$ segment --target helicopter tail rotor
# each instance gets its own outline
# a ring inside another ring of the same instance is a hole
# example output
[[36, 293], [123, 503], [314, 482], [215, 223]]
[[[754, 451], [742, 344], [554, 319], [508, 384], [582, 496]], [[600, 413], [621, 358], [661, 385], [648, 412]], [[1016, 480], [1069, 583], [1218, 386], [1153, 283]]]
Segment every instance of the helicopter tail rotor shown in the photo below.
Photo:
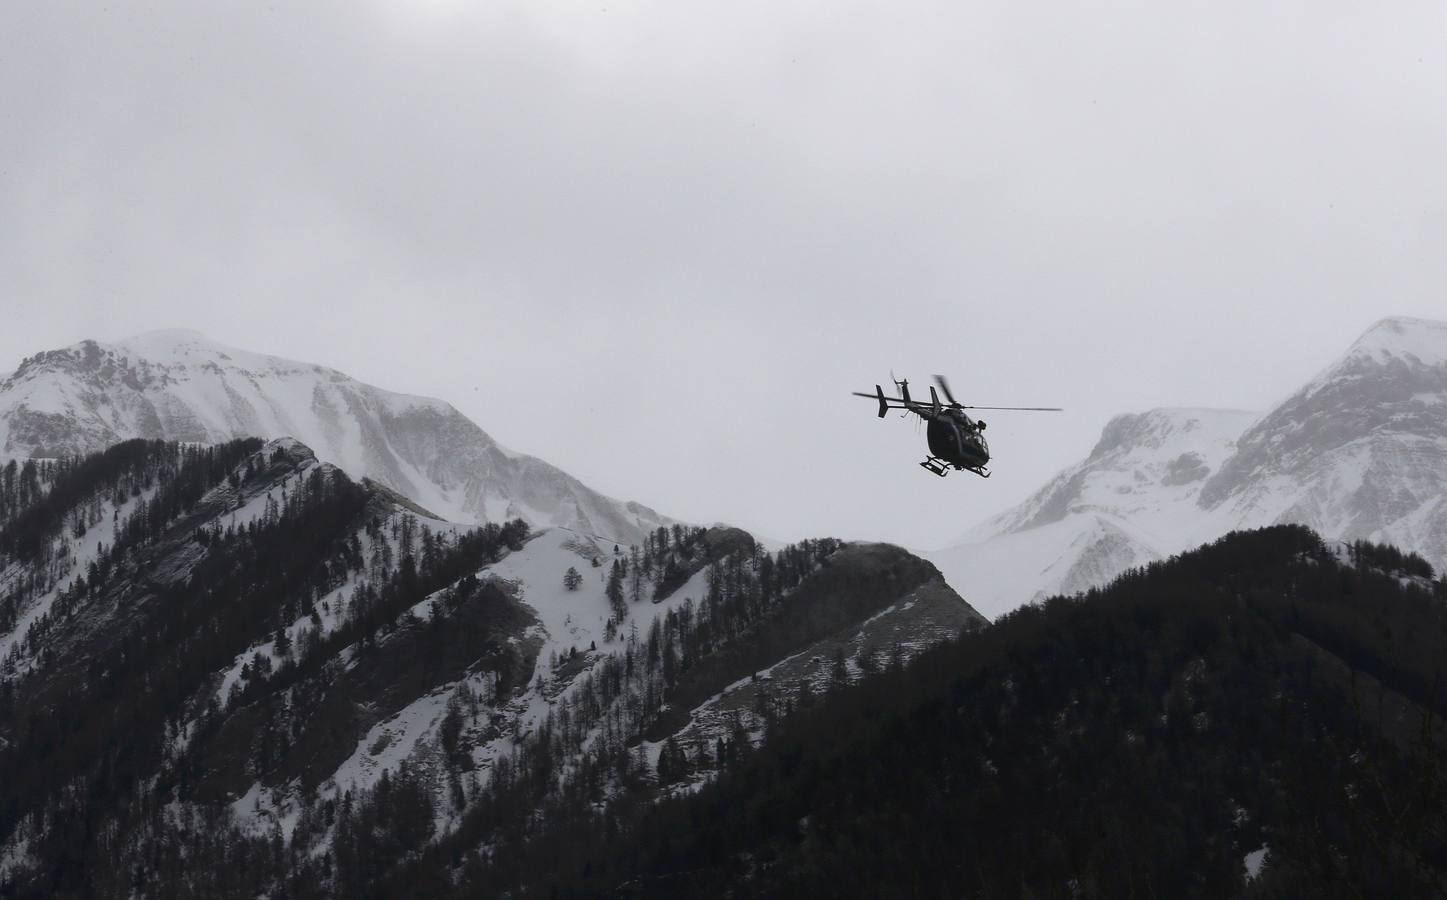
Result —
[[907, 404], [912, 403], [908, 388], [908, 379], [898, 379], [895, 375], [892, 368], [890, 374], [892, 380], [900, 394], [903, 400]]

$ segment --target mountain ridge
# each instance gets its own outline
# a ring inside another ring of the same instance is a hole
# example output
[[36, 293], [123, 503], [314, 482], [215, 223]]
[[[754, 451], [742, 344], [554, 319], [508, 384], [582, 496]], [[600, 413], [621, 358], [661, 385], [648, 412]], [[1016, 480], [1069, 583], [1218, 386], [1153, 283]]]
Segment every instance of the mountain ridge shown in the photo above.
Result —
[[294, 437], [356, 478], [368, 477], [447, 519], [467, 523], [525, 518], [537, 525], [563, 525], [629, 543], [673, 520], [644, 505], [605, 496], [543, 460], [507, 449], [445, 400], [387, 391], [326, 367], [230, 347], [190, 330], [146, 332], [109, 345], [91, 340], [28, 357], [0, 383], [0, 457], [58, 457], [92, 452], [132, 437], [212, 444], [241, 437]]

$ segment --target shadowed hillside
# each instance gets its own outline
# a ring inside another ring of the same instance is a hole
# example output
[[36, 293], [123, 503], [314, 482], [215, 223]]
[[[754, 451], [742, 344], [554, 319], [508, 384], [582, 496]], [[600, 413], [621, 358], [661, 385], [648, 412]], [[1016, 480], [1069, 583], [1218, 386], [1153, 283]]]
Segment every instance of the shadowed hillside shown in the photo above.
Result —
[[715, 785], [632, 818], [539, 841], [526, 895], [657, 897], [699, 896], [1160, 897], [1440, 896], [1447, 888], [1441, 717], [1446, 708], [1439, 659], [1447, 638], [1447, 591], [1420, 559], [1363, 544], [1337, 556], [1304, 527], [1277, 527], [1233, 535], [1171, 561], [1129, 573], [1105, 590], [1030, 607], [832, 696], [781, 726], [762, 749], [734, 764]]

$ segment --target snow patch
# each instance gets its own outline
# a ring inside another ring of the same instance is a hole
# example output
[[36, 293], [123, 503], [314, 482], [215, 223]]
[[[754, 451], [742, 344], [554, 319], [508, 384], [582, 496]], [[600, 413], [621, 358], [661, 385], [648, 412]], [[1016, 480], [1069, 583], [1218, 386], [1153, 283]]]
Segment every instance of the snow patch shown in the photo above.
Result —
[[1255, 879], [1259, 876], [1269, 853], [1269, 847], [1263, 847], [1246, 854], [1243, 858], [1243, 864], [1246, 871], [1247, 880]]

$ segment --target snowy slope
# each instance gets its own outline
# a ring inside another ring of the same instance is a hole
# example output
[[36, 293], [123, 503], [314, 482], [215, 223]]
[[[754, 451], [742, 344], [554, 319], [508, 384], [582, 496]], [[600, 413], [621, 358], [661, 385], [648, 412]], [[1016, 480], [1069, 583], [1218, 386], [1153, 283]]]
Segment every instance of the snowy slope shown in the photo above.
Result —
[[[7, 630], [0, 625], [0, 669], [0, 678], [26, 672], [33, 661], [21, 658], [15, 648], [23, 642], [33, 624], [47, 614], [57, 598], [73, 586], [75, 582], [100, 555], [104, 546], [113, 545], [118, 527], [155, 494], [153, 488], [115, 503], [116, 498], [107, 497], [99, 501], [99, 513], [94, 524], [82, 538], [72, 539], [65, 534], [57, 541], [68, 543], [69, 550], [54, 572], [48, 589], [20, 607], [14, 626]], [[25, 570], [17, 563], [0, 565], [0, 596], [4, 596]]]
[[1078, 512], [1041, 526], [1002, 534], [985, 541], [962, 543], [926, 556], [941, 572], [948, 583], [985, 617], [992, 619], [1024, 603], [1055, 594], [1071, 594], [1105, 582], [1124, 571], [1163, 558], [1162, 552], [1128, 530], [1128, 525], [1096, 512]]
[[109, 345], [88, 341], [26, 359], [14, 373], [0, 381], [0, 456], [59, 456], [98, 450], [124, 439], [139, 437], [211, 443], [244, 436], [294, 437], [356, 478], [370, 477], [447, 519], [472, 523], [522, 517], [537, 525], [560, 524], [630, 542], [668, 520], [644, 506], [606, 498], [544, 461], [507, 450], [450, 405], [439, 400], [390, 392], [360, 382], [332, 369], [226, 347], [193, 332], [161, 330]]
[[1024, 503], [973, 528], [960, 543], [929, 555], [954, 588], [991, 616], [1049, 593], [1068, 593], [1106, 582], [1127, 568], [1171, 555], [1234, 530], [1283, 523], [1306, 524], [1331, 539], [1388, 542], [1423, 555], [1440, 570], [1447, 567], [1447, 323], [1391, 317], [1375, 324], [1340, 358], [1276, 408], [1261, 416], [1238, 411], [1162, 409], [1112, 419], [1089, 458], [1063, 471]]
[[1130, 523], [1148, 543], [1174, 553], [1185, 533], [1193, 530], [1199, 493], [1208, 478], [1234, 453], [1237, 439], [1259, 414], [1236, 410], [1160, 408], [1143, 413], [1117, 416], [1106, 425], [1096, 446], [1085, 460], [1065, 470], [1019, 506], [986, 522], [966, 538], [976, 541], [1057, 522], [1074, 513], [1096, 512]]
[[1104, 583], [1126, 569], [1160, 559], [1194, 545], [1198, 536], [1212, 527], [1196, 502], [1203, 485], [1234, 451], [1236, 438], [1257, 416], [1251, 412], [1204, 409], [1159, 409], [1113, 418], [1088, 458], [1064, 471], [1020, 505], [975, 527], [962, 542], [928, 555], [950, 584], [986, 616], [994, 617], [1025, 602], [1055, 593], [1071, 593]]
[[[668, 615], [689, 607], [699, 611], [708, 589], [708, 572], [702, 569], [661, 600], [630, 603], [615, 638], [609, 641], [605, 624], [610, 610], [604, 587], [612, 552], [565, 528], [553, 528], [532, 536], [524, 546], [478, 573], [507, 585], [510, 594], [537, 616], [526, 638], [538, 641], [534, 678], [503, 707], [465, 720], [468, 732], [478, 738], [469, 751], [480, 781], [486, 782], [490, 768], [553, 726], [560, 712], [582, 695], [587, 677], [602, 670], [608, 657], [642, 656], [638, 643]], [[828, 679], [820, 660], [832, 659], [835, 647], [842, 647], [853, 660], [862, 646], [876, 647], [881, 658], [895, 647], [905, 659], [979, 621], [979, 614], [937, 578], [890, 602], [882, 611], [789, 657], [794, 662], [787, 675], [766, 665], [761, 676], [778, 690], [782, 684], [800, 679]], [[449, 706], [466, 707], [466, 695], [492, 695], [491, 682], [471, 677], [440, 686], [371, 728], [357, 743], [352, 754], [329, 778], [325, 788], [330, 794], [374, 785], [385, 771], [397, 772], [401, 767], [426, 768], [440, 741], [440, 728]], [[679, 734], [711, 746], [739, 714], [752, 721], [754, 689], [746, 678], [700, 704], [701, 713], [683, 719]], [[564, 586], [563, 575], [572, 566], [585, 575], [576, 591]], [[651, 765], [656, 765], [662, 741], [643, 741]], [[602, 723], [594, 723], [580, 743], [588, 746], [601, 735]], [[255, 804], [250, 793], [235, 808], [242, 813]], [[619, 703], [639, 715], [639, 697]], [[868, 545], [858, 545], [843, 556], [866, 553]], [[454, 821], [446, 814], [439, 816], [439, 828]], [[762, 718], [751, 731], [761, 733]], [[613, 710], [614, 726], [622, 712]], [[594, 557], [605, 565], [592, 567]], [[486, 727], [490, 717], [497, 727]]]
[[1333, 538], [1390, 542], [1420, 553], [1439, 568], [1447, 566], [1447, 323], [1413, 319], [1384, 319], [1364, 334], [1341, 358], [1244, 433], [1237, 452], [1202, 488], [1200, 505], [1213, 516], [1246, 527], [1283, 522], [1304, 523]]
[[[539, 641], [537, 680], [513, 700], [506, 711], [510, 724], [504, 733], [474, 749], [474, 758], [483, 766], [512, 749], [516, 742], [539, 726], [563, 694], [573, 687], [572, 676], [589, 669], [598, 655], [619, 650], [633, 626], [644, 632], [653, 619], [688, 602], [698, 603], [704, 595], [705, 573], [701, 572], [663, 602], [630, 605], [620, 636], [610, 643], [605, 639], [605, 625], [610, 609], [605, 593], [607, 566], [592, 567], [592, 558], [611, 562], [611, 547], [605, 550], [587, 537], [560, 526], [533, 535], [524, 547], [478, 573], [505, 582], [515, 597], [536, 614], [538, 623], [528, 636]], [[437, 740], [437, 729], [450, 701], [464, 688], [487, 694], [488, 683], [473, 678], [447, 684], [415, 700], [399, 712], [376, 725], [359, 740], [354, 752], [331, 777], [332, 788], [342, 790], [373, 785], [384, 770], [393, 771], [416, 754], [425, 754]], [[583, 654], [583, 664], [569, 668], [568, 682], [557, 681], [553, 664], [576, 651]], [[571, 566], [584, 575], [583, 583], [574, 591], [564, 587], [563, 576]]]

